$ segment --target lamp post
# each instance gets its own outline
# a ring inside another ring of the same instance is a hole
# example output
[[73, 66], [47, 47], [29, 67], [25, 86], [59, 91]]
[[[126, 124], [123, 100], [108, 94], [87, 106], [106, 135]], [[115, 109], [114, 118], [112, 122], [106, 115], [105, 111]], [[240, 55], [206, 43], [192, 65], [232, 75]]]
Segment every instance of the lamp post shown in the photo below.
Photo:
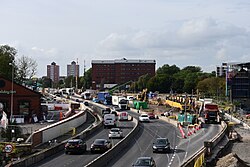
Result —
[[11, 109], [10, 122], [12, 122], [13, 112], [13, 100], [14, 86], [13, 81], [14, 83], [14, 67], [13, 62], [8, 64], [12, 66], [12, 75], [11, 73], [12, 77], [11, 90]]

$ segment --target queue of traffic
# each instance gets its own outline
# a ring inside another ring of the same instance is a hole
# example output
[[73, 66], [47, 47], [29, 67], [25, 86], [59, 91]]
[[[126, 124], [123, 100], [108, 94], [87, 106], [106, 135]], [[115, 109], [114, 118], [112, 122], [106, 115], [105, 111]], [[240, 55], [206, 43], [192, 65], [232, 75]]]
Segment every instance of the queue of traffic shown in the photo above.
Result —
[[[121, 140], [127, 137], [128, 131], [130, 129], [126, 129], [120, 124], [124, 123], [125, 124], [132, 119], [131, 111], [126, 110], [122, 110], [117, 106], [107, 105], [103, 106], [98, 113], [102, 118], [102, 122], [104, 129], [103, 129], [105, 136], [102, 135], [101, 137], [92, 138], [91, 141], [85, 141], [85, 139], [77, 139], [69, 140], [65, 145], [64, 151], [66, 157], [68, 153], [69, 154], [79, 153], [82, 155], [90, 156], [89, 152], [93, 154], [93, 155], [97, 153], [98, 157], [102, 155], [112, 148]], [[150, 142], [151, 148], [151, 153], [163, 153], [167, 155], [173, 156], [175, 146], [171, 144], [172, 140], [168, 138], [169, 136], [162, 135], [158, 135]], [[155, 121], [157, 125], [158, 119], [161, 115], [157, 115], [153, 113], [149, 112], [143, 112], [143, 110], [134, 110], [133, 115], [134, 118], [138, 118], [139, 123], [140, 121], [140, 126], [149, 126], [147, 127], [153, 126]], [[142, 162], [145, 159], [144, 163], [152, 166], [156, 165], [158, 160], [156, 161], [154, 160], [155, 158], [154, 154], [142, 154], [142, 157], [138, 156], [138, 161]], [[95, 105], [95, 103], [78, 98], [73, 100], [77, 102], [82, 103], [87, 107], [93, 107], [90, 105]], [[140, 163], [136, 161], [130, 165], [134, 166], [140, 164]], [[168, 116], [165, 112], [163, 116]], [[147, 124], [152, 122], [153, 124]]]

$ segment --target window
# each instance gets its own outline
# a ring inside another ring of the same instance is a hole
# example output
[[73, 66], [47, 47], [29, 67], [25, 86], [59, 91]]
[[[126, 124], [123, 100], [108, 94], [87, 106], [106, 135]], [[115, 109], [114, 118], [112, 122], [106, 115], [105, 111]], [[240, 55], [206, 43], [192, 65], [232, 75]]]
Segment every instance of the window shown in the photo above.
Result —
[[29, 113], [30, 106], [30, 102], [26, 101], [20, 101], [19, 106], [19, 114], [22, 115], [28, 115]]

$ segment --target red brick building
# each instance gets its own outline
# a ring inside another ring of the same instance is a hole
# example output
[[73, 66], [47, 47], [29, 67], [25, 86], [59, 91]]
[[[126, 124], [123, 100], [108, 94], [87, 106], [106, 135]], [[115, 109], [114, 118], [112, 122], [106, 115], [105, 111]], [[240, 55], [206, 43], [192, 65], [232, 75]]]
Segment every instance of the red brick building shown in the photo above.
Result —
[[0, 76], [0, 103], [2, 103], [4, 107], [3, 112], [4, 110], [8, 117], [10, 119], [12, 106], [13, 106], [12, 115], [14, 115], [23, 116], [25, 121], [28, 122], [34, 113], [39, 118], [43, 117], [42, 116], [41, 109], [41, 94], [38, 92], [32, 90], [16, 83], [12, 83], [12, 81]]
[[58, 83], [59, 82], [60, 70], [60, 66], [58, 65], [54, 62], [52, 62], [51, 65], [47, 65], [47, 77], [51, 79], [54, 83]]
[[124, 58], [125, 59], [117, 60], [92, 60], [92, 85], [93, 89], [97, 89], [101, 87], [101, 85], [106, 84], [120, 84], [125, 83], [129, 81], [136, 81], [139, 77], [143, 75], [148, 74], [151, 76], [155, 76], [155, 67], [156, 61], [154, 60], [128, 60]]

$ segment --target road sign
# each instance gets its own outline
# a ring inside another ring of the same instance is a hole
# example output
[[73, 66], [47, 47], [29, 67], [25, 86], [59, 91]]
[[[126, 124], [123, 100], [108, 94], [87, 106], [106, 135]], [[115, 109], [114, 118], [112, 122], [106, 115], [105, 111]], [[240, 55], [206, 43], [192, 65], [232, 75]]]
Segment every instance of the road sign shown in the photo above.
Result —
[[12, 144], [6, 144], [4, 149], [6, 153], [11, 153], [12, 152], [14, 148]]

